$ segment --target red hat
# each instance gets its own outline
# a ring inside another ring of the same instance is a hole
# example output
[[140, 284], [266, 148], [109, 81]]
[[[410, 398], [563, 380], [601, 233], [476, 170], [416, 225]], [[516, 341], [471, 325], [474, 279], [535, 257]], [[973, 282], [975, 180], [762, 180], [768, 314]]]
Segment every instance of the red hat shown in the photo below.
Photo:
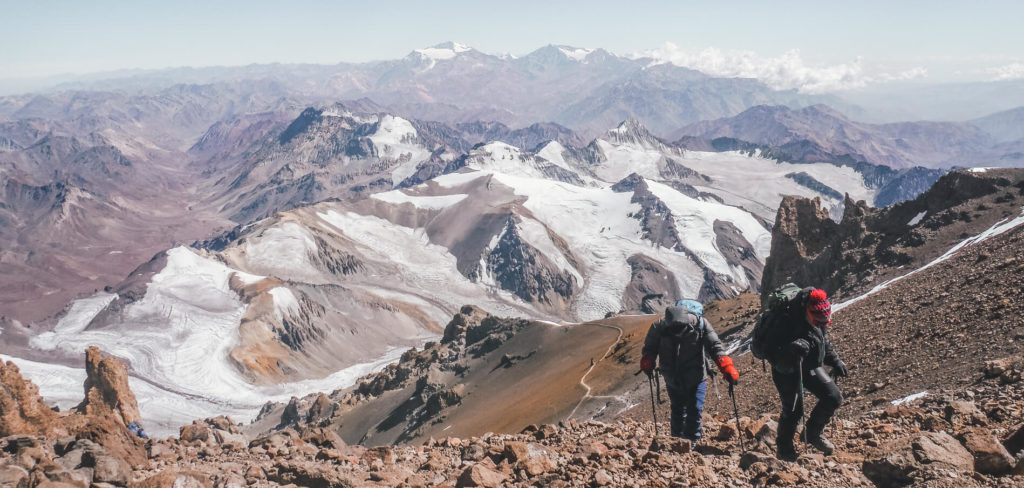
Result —
[[807, 303], [807, 316], [809, 323], [815, 326], [822, 327], [827, 326], [831, 320], [831, 306], [826, 292], [821, 289], [813, 289], [810, 294]]

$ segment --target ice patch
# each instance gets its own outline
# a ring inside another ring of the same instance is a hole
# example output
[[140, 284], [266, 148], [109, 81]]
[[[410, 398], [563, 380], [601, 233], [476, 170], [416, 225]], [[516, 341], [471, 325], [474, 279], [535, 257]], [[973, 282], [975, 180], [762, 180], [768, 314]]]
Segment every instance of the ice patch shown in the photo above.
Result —
[[975, 168], [970, 168], [967, 170], [973, 173], [984, 173], [991, 169], [995, 169], [991, 167], [973, 167]]
[[928, 211], [923, 211], [919, 213], [914, 217], [914, 218], [909, 221], [907, 225], [910, 226], [914, 226], [921, 222], [922, 219], [926, 216], [927, 212]]
[[447, 189], [456, 188], [480, 178], [488, 175], [489, 173], [474, 170], [474, 171], [451, 173], [434, 178], [432, 181], [441, 187]]
[[371, 195], [371, 198], [398, 205], [405, 203], [410, 203], [419, 208], [431, 210], [442, 210], [458, 203], [465, 199], [469, 195], [465, 194], [459, 194], [435, 196], [419, 196], [409, 195], [399, 189], [386, 192], [378, 193]]
[[298, 300], [289, 288], [282, 287], [277, 287], [268, 291], [273, 298], [275, 311], [274, 312], [278, 322], [300, 312], [300, 305]]
[[912, 394], [902, 398], [891, 401], [891, 405], [903, 405], [914, 401], [918, 399], [922, 398], [927, 395], [928, 391], [923, 391], [921, 392]]
[[402, 284], [403, 293], [410, 293], [422, 297], [430, 297], [430, 301], [437, 304], [451, 304], [456, 310], [459, 304], [474, 303], [497, 315], [522, 316], [525, 312], [504, 302], [510, 295], [501, 295], [499, 290], [488, 290], [499, 294], [494, 298], [458, 271], [455, 256], [445, 247], [432, 243], [424, 230], [399, 226], [374, 216], [366, 216], [354, 213], [331, 210], [317, 214], [323, 221], [323, 229], [342, 234], [353, 242], [353, 251], [360, 255], [365, 262], [373, 264], [372, 268], [388, 273], [388, 280]]

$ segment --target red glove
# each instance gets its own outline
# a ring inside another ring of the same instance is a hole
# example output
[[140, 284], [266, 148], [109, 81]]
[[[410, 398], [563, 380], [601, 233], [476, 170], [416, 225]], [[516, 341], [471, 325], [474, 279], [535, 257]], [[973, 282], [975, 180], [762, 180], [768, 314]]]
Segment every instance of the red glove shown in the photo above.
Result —
[[716, 361], [723, 375], [730, 384], [734, 385], [738, 383], [739, 375], [738, 371], [735, 367], [732, 360], [729, 356], [722, 356]]
[[644, 356], [641, 361], [640, 365], [640, 369], [649, 375], [650, 375], [654, 368], [655, 362], [655, 356]]

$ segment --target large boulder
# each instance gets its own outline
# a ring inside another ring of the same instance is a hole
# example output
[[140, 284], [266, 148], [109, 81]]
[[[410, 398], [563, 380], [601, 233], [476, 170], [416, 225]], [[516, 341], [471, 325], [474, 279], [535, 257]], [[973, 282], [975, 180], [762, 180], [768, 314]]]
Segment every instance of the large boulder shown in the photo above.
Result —
[[456, 484], [456, 488], [469, 487], [475, 487], [496, 488], [502, 485], [509, 476], [483, 463], [475, 463], [464, 470], [460, 475]]
[[914, 456], [923, 465], [944, 465], [948, 467], [965, 471], [970, 471], [974, 469], [974, 459], [970, 452], [959, 443], [955, 438], [944, 432], [928, 432], [914, 439], [911, 444]]
[[557, 454], [550, 449], [540, 444], [521, 442], [507, 442], [504, 447], [504, 458], [517, 467], [526, 471], [529, 475], [534, 476], [542, 474], [556, 469], [558, 463]]
[[922, 475], [922, 471], [933, 468], [948, 470], [973, 471], [975, 458], [956, 439], [944, 432], [929, 432], [913, 438], [904, 438], [885, 446], [880, 455], [866, 460], [862, 464], [862, 471], [865, 476], [881, 488], [891, 488], [909, 485], [917, 481]]
[[12, 362], [0, 363], [0, 437], [20, 434], [37, 435], [47, 435], [61, 429], [57, 414], [52, 409], [45, 405], [35, 384], [21, 376], [18, 367]]
[[985, 474], [1000, 476], [1008, 473], [1014, 468], [1015, 460], [1007, 450], [991, 432], [979, 429], [964, 434], [962, 440], [965, 447], [974, 457], [974, 467], [977, 472]]

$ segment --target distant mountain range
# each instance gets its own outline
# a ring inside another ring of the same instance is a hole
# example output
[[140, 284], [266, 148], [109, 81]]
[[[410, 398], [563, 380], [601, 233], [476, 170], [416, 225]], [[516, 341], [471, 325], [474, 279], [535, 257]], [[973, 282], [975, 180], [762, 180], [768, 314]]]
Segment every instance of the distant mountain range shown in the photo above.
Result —
[[936, 168], [983, 166], [1013, 167], [1024, 164], [1024, 154], [1020, 150], [1024, 145], [1024, 107], [967, 122], [907, 122], [883, 124], [870, 124], [854, 121], [828, 106], [817, 105], [798, 109], [781, 106], [760, 106], [751, 108], [733, 117], [699, 122], [682, 128], [674, 133], [674, 138], [691, 137], [706, 139], [729, 138], [779, 148], [787, 160], [811, 162], [844, 158], [898, 168], [917, 166]]
[[[632, 59], [611, 54], [604, 50], [548, 45], [520, 58], [487, 54], [457, 43], [450, 42], [413, 51], [403, 59], [356, 64], [318, 65], [257, 65], [229, 68], [181, 68], [61, 85], [58, 89], [85, 92], [118, 90], [127, 93], [158, 93], [180, 84], [196, 84], [243, 88], [256, 82], [264, 86], [259, 93], [305, 98], [309, 104], [367, 97], [389, 108], [390, 112], [410, 118], [457, 123], [484, 120], [520, 127], [543, 121], [559, 123], [591, 137], [627, 118], [636, 117], [657, 134], [667, 134], [684, 125], [707, 119], [732, 116], [753, 105], [785, 105], [797, 108], [821, 102], [852, 111], [853, 107], [834, 96], [810, 96], [791, 91], [776, 91], [753, 79], [716, 78], [669, 64], [654, 64], [653, 59]], [[37, 106], [61, 94], [17, 97]], [[0, 116], [11, 112], [17, 104], [5, 109], [0, 103]], [[26, 116], [26, 109], [18, 109], [18, 117]]]

